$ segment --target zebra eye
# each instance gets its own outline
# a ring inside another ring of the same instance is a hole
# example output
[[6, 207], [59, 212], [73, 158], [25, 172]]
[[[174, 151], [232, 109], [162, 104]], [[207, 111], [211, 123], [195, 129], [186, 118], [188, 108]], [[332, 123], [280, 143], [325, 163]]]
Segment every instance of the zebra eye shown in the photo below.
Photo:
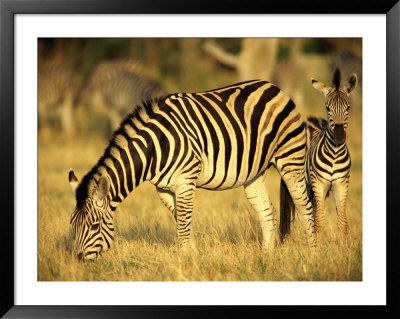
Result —
[[91, 229], [93, 231], [97, 231], [99, 228], [99, 222], [92, 224]]

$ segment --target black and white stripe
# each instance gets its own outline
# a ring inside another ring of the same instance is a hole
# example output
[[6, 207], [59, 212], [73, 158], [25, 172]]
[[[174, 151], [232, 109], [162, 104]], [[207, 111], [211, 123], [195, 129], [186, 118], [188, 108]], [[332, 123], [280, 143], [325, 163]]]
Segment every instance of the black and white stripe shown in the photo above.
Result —
[[[277, 87], [267, 81], [253, 80], [206, 92], [173, 94], [154, 102], [145, 103], [126, 117], [115, 132], [103, 155], [78, 186], [77, 181], [73, 181], [77, 203], [73, 218], [77, 215], [90, 215], [94, 206], [90, 208], [85, 202], [108, 199], [110, 204], [101, 211], [105, 214], [113, 212], [121, 201], [142, 182], [147, 180], [155, 185], [162, 201], [176, 218], [179, 246], [196, 248], [192, 234], [191, 218], [196, 187], [213, 190], [221, 190], [244, 186], [246, 195], [252, 206], [258, 213], [263, 232], [263, 247], [270, 250], [274, 245], [276, 222], [275, 210], [269, 198], [263, 176], [270, 165], [274, 165], [280, 174], [303, 220], [310, 245], [315, 246], [314, 223], [312, 213], [312, 205], [307, 196], [304, 165], [306, 141], [304, 125], [293, 101]], [[80, 248], [76, 252], [85, 254], [90, 248], [80, 244], [75, 245]]]
[[315, 209], [315, 225], [318, 234], [323, 230], [325, 223], [324, 203], [327, 195], [332, 192], [335, 200], [338, 218], [337, 224], [345, 236], [348, 232], [348, 225], [346, 213], [346, 205], [349, 182], [351, 162], [350, 155], [346, 143], [346, 133], [348, 122], [348, 116], [350, 105], [349, 96], [351, 91], [356, 87], [357, 81], [357, 77], [354, 73], [348, 78], [344, 86], [340, 88], [340, 71], [336, 69], [333, 80], [333, 87], [329, 87], [322, 83], [312, 79], [313, 86], [325, 96], [325, 105], [327, 112], [327, 120], [312, 117], [308, 118], [306, 125], [309, 144], [306, 156], [306, 164], [307, 180], [309, 187], [310, 197], [313, 198]]

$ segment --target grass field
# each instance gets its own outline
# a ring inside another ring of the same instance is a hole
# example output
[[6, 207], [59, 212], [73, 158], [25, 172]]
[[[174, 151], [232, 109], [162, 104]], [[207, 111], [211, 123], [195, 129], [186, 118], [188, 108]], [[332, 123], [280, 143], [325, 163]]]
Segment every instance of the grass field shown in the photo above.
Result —
[[[278, 246], [271, 254], [263, 253], [261, 249], [261, 231], [256, 214], [249, 207], [242, 188], [219, 192], [197, 190], [193, 218], [193, 225], [199, 254], [180, 254], [175, 243], [175, 227], [173, 218], [158, 198], [154, 186], [147, 182], [138, 187], [118, 208], [115, 214], [116, 235], [113, 247], [96, 262], [79, 263], [72, 255], [73, 241], [69, 222], [75, 203], [67, 178], [69, 167], [74, 168], [79, 179], [97, 162], [108, 142], [99, 135], [84, 134], [74, 140], [67, 140], [45, 131], [39, 134], [38, 149], [38, 281], [358, 281], [362, 280], [362, 175], [361, 116], [351, 120], [348, 144], [352, 157], [352, 169], [348, 201], [349, 237], [347, 243], [341, 240], [336, 228], [336, 214], [332, 196], [327, 200], [327, 228], [319, 241], [317, 251], [312, 256], [305, 243], [304, 232], [297, 218], [290, 239], [283, 245]], [[266, 181], [270, 196], [279, 214], [279, 176], [272, 169], [267, 175]]]
[[[328, 84], [332, 83], [333, 67], [336, 63], [334, 52], [345, 52], [342, 85], [349, 74], [356, 71], [360, 81], [356, 89], [352, 92], [347, 141], [352, 161], [347, 210], [349, 233], [347, 242], [343, 242], [337, 231], [335, 206], [332, 195], [327, 200], [326, 230], [319, 240], [316, 252], [312, 255], [305, 242], [305, 233], [297, 218], [290, 239], [270, 253], [264, 253], [261, 248], [261, 230], [256, 213], [252, 211], [245, 197], [243, 188], [217, 192], [197, 189], [192, 223], [199, 254], [182, 254], [177, 250], [175, 222], [156, 194], [154, 186], [147, 182], [142, 184], [120, 204], [115, 213], [115, 241], [113, 247], [95, 262], [79, 263], [72, 255], [73, 242], [70, 218], [75, 206], [75, 199], [68, 182], [68, 170], [73, 167], [78, 178], [82, 178], [96, 163], [108, 144], [107, 108], [102, 110], [98, 106], [78, 105], [74, 113], [75, 136], [68, 141], [57, 133], [57, 123], [50, 123], [51, 129], [42, 126], [38, 138], [38, 281], [359, 281], [363, 280], [362, 203], [362, 47], [361, 39], [303, 39], [299, 48], [289, 39], [280, 39], [275, 75], [280, 74], [278, 85], [293, 98], [303, 119], [310, 115], [326, 117], [323, 97], [311, 85], [311, 77]], [[83, 67], [89, 69], [102, 58], [106, 59], [125, 48], [126, 57], [139, 56], [149, 72], [171, 92], [185, 92], [202, 91], [224, 86], [250, 78], [239, 79], [238, 70], [223, 66], [201, 48], [205, 39], [164, 39], [138, 39], [130, 43], [120, 39], [87, 42], [78, 39], [62, 41], [46, 41], [43, 51], [42, 61], [47, 61], [51, 53], [71, 64], [79, 78], [85, 78]], [[266, 182], [270, 197], [279, 215], [279, 175], [272, 169], [267, 173]], [[236, 39], [220, 39], [219, 43], [234, 55], [244, 48]], [[251, 78], [260, 78], [257, 71]]]

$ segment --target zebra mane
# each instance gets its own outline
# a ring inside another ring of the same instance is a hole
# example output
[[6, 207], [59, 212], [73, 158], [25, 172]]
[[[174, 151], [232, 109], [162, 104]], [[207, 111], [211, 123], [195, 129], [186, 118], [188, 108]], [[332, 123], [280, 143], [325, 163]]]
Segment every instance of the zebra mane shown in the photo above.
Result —
[[319, 118], [311, 116], [307, 118], [306, 124], [306, 128], [310, 137], [310, 141], [311, 140], [319, 133], [327, 128], [328, 124], [327, 120], [323, 119], [324, 118]]
[[143, 101], [141, 105], [136, 105], [131, 112], [127, 114], [121, 122], [119, 128], [115, 130], [111, 138], [110, 142], [114, 140], [117, 135], [118, 135], [124, 130], [124, 126], [128, 123], [130, 123], [133, 119], [137, 119], [142, 122], [140, 115], [143, 111], [144, 112], [149, 116], [151, 116], [154, 112], [154, 108], [160, 104], [160, 101], [164, 98], [153, 98]]
[[308, 124], [312, 126], [317, 129], [321, 130], [325, 128], [328, 124], [327, 120], [325, 120], [325, 119], [312, 116], [309, 116], [307, 119]]
[[90, 189], [92, 188], [95, 181], [96, 181], [95, 176], [98, 172], [99, 167], [104, 163], [105, 159], [110, 158], [110, 151], [112, 147], [116, 145], [115, 141], [120, 134], [124, 132], [124, 127], [127, 123], [131, 123], [133, 119], [137, 119], [140, 121], [142, 121], [140, 114], [144, 111], [149, 117], [154, 113], [154, 109], [159, 106], [164, 98], [159, 97], [143, 101], [142, 105], [138, 105], [128, 114], [125, 117], [121, 122], [119, 128], [113, 133], [105, 150], [103, 154], [98, 161], [86, 175], [82, 179], [76, 190], [75, 195], [77, 203], [77, 207], [82, 207], [86, 199], [88, 198]]
[[[94, 177], [93, 177], [97, 170], [99, 166], [97, 163], [82, 179], [77, 188], [75, 193], [76, 201], [76, 207], [79, 208], [83, 206], [85, 202], [89, 195], [89, 187], [91, 184]], [[103, 157], [104, 159], [104, 154], [101, 159], [100, 158], [99, 163]]]

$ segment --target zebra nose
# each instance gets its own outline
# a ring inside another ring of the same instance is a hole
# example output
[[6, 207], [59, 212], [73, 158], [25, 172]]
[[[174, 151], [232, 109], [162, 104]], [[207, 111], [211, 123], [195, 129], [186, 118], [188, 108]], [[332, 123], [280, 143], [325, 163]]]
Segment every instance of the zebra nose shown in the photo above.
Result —
[[342, 124], [336, 124], [334, 129], [334, 133], [335, 141], [340, 144], [344, 143], [344, 142], [346, 138], [346, 133], [344, 129], [344, 125]]
[[336, 124], [335, 127], [335, 132], [337, 132], [337, 134], [343, 134], [345, 132], [344, 129], [344, 125], [342, 124]]
[[81, 252], [80, 253], [79, 252], [77, 256], [78, 260], [79, 261], [83, 261], [83, 253]]

